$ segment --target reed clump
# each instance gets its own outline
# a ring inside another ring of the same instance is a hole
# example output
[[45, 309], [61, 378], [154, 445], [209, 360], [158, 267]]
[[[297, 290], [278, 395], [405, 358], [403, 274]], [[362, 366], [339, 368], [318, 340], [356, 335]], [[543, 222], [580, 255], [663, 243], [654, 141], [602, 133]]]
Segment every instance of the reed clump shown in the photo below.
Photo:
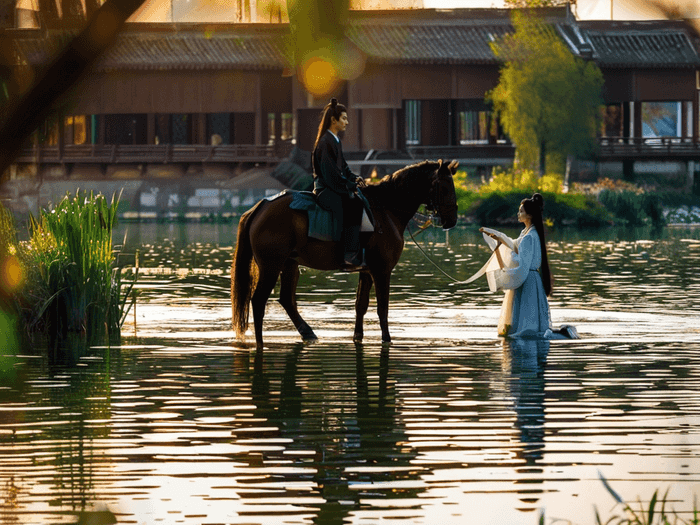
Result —
[[130, 305], [128, 301], [133, 283], [123, 286], [121, 274], [115, 263], [116, 255], [112, 240], [113, 230], [116, 224], [119, 197], [115, 196], [109, 201], [101, 194], [77, 192], [75, 196], [68, 194], [54, 207], [41, 210], [38, 218], [30, 217], [30, 240], [21, 245], [18, 251], [27, 277], [17, 300], [20, 306], [22, 323], [28, 333], [45, 333], [50, 343], [63, 341], [70, 335], [86, 336], [92, 340], [105, 336], [118, 336]]

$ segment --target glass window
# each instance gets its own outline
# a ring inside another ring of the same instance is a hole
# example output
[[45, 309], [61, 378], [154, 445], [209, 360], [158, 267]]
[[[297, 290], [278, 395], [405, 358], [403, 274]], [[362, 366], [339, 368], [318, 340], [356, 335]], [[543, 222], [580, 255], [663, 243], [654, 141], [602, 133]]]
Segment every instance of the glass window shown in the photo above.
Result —
[[211, 113], [207, 115], [207, 130], [210, 144], [215, 146], [218, 145], [230, 143], [230, 124], [231, 118], [230, 113]]
[[611, 104], [603, 107], [602, 137], [621, 137], [623, 134], [623, 113], [621, 104]]
[[192, 119], [189, 114], [171, 114], [171, 138], [172, 144], [191, 144], [191, 125]]
[[682, 102], [642, 102], [641, 106], [642, 130], [642, 136], [645, 138], [670, 137], [680, 137], [682, 132], [681, 121]]
[[276, 137], [275, 132], [276, 117], [275, 113], [268, 113], [268, 144], [272, 146], [275, 142]]
[[73, 117], [73, 144], [87, 144], [87, 124], [85, 115], [79, 115]]
[[281, 113], [281, 140], [288, 141], [293, 139], [293, 113]]
[[486, 143], [488, 140], [490, 112], [484, 111], [459, 111], [459, 143], [463, 145], [467, 144]]
[[406, 138], [406, 145], [417, 145], [421, 143], [421, 115], [420, 113], [421, 105], [419, 100], [406, 100], [405, 103]]

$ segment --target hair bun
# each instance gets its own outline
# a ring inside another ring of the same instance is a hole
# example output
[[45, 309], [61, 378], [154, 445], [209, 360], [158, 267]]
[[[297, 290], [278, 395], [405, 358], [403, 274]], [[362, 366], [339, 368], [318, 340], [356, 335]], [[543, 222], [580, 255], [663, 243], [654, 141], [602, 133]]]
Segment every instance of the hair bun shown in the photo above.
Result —
[[337, 99], [335, 98], [331, 98], [330, 103], [332, 107], [335, 107], [338, 103]]
[[541, 194], [540, 193], [536, 193], [532, 195], [531, 199], [537, 207], [541, 210], [543, 209], [544, 205], [544, 200]]

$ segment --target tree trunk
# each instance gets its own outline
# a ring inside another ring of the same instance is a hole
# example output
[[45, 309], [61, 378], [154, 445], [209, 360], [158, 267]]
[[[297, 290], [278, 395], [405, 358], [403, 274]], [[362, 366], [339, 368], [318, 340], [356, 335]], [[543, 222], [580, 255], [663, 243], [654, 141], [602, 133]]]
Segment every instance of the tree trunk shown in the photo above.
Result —
[[546, 152], [545, 141], [543, 138], [540, 143], [540, 147], [539, 170], [539, 176], [541, 177], [545, 174], [546, 170]]

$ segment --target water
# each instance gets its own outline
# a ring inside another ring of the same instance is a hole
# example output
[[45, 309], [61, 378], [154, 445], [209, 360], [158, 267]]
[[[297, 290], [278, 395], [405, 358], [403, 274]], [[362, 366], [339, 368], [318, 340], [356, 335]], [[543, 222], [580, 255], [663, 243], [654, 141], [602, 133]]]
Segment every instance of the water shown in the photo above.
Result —
[[[554, 232], [550, 239], [550, 258], [557, 282], [551, 299], [553, 323], [574, 323], [584, 339], [513, 346], [494, 337], [501, 295], [489, 293], [484, 281], [463, 287], [444, 276], [409, 242], [392, 281], [390, 323], [394, 344], [383, 347], [373, 306], [366, 319], [365, 344], [352, 344], [355, 275], [304, 271], [300, 283], [299, 306], [321, 341], [303, 345], [278, 303], [270, 301], [265, 327], [266, 349], [256, 352], [251, 340], [237, 343], [230, 329], [228, 265], [235, 233], [230, 225], [129, 225], [125, 252], [139, 251], [140, 276], [136, 311], [129, 315], [119, 347], [91, 349], [75, 366], [53, 366], [29, 351], [0, 390], [0, 521], [10, 523], [75, 523], [90, 510], [94, 519], [113, 514], [119, 523], [252, 524], [309, 523], [536, 524], [543, 510], [546, 522], [594, 523], [594, 505], [603, 517], [622, 513], [598, 477], [602, 474], [622, 497], [647, 503], [655, 490], [668, 491], [667, 504], [689, 521], [700, 482], [700, 300], [700, 230], [667, 229], [662, 232]], [[448, 233], [429, 229], [416, 238], [441, 269], [460, 281], [470, 276], [489, 256], [476, 231], [463, 228]]]

